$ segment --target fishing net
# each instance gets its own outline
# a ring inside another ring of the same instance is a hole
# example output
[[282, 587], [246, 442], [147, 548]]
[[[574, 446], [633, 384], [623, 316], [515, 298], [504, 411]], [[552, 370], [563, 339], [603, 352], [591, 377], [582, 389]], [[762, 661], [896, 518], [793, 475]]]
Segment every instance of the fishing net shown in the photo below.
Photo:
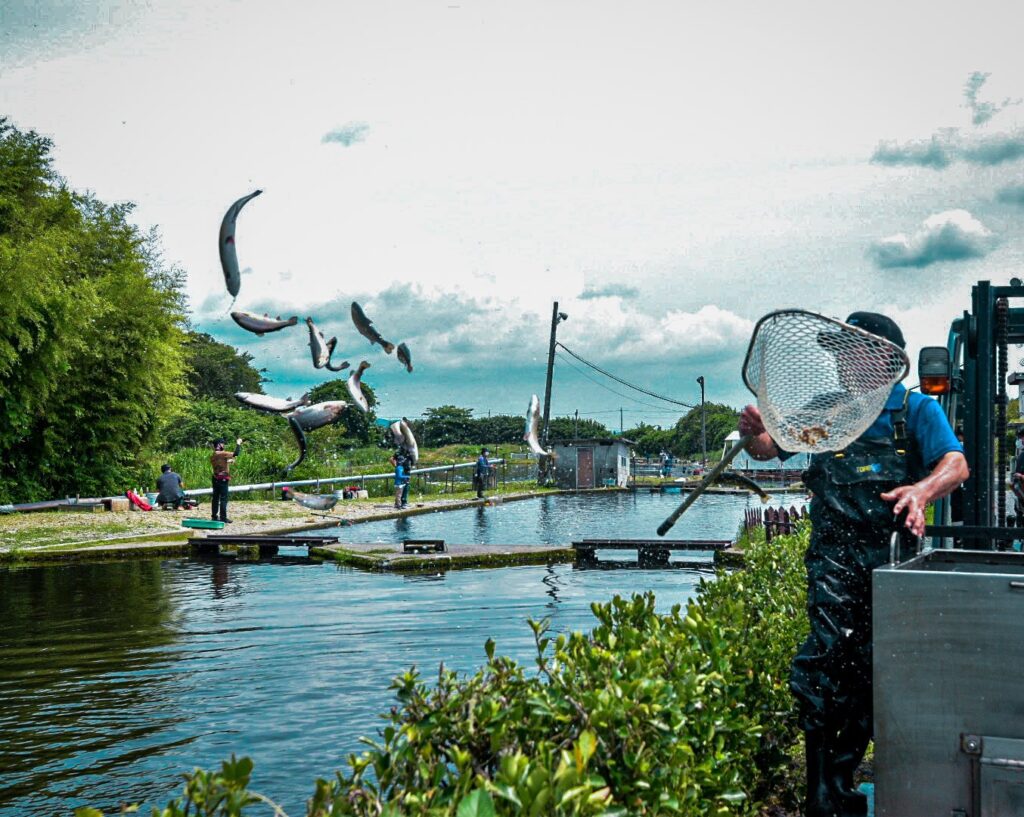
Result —
[[756, 325], [743, 368], [743, 380], [755, 396], [765, 427], [780, 448], [792, 452], [816, 453], [843, 449], [860, 436], [878, 418], [894, 385], [909, 373], [909, 360], [905, 352], [893, 343], [859, 328], [803, 310], [782, 310], [765, 315]]

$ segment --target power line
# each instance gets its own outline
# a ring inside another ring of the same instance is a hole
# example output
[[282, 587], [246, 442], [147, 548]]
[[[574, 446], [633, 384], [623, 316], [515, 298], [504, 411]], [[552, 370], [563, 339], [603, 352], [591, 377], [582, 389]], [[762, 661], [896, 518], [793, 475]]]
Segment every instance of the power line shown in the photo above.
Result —
[[600, 387], [626, 400], [655, 409], [660, 409], [660, 407], [643, 401], [629, 395], [616, 390], [596, 379], [591, 377], [578, 367], [574, 365], [568, 360], [564, 356], [560, 356], [563, 362], [582, 376]]
[[561, 343], [556, 341], [556, 346], [560, 347], [570, 355], [589, 367], [614, 380], [628, 387], [660, 400], [690, 409], [695, 408], [694, 405], [663, 396], [644, 388], [631, 383], [584, 359]]

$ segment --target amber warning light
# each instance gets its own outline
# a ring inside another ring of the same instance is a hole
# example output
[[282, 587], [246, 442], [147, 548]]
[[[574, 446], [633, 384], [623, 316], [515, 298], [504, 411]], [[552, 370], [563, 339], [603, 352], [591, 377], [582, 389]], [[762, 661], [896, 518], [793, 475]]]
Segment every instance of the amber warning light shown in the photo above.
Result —
[[948, 351], [945, 347], [924, 347], [919, 354], [918, 372], [921, 392], [930, 395], [939, 395], [949, 393], [951, 386], [951, 369]]

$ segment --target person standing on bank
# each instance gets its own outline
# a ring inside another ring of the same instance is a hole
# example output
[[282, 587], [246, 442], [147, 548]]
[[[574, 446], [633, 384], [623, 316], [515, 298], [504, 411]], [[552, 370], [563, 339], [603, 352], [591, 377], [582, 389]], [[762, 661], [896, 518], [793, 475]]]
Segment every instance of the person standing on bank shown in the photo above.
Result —
[[[814, 454], [804, 482], [813, 496], [810, 505], [811, 535], [805, 558], [808, 580], [807, 609], [811, 632], [793, 660], [789, 685], [799, 705], [799, 720], [806, 737], [807, 784], [805, 817], [864, 817], [867, 813], [867, 798], [854, 788], [853, 776], [872, 737], [871, 571], [889, 561], [889, 541], [905, 512], [902, 535], [924, 535], [926, 505], [951, 493], [970, 476], [963, 450], [938, 402], [896, 383], [882, 412], [869, 429], [843, 451]], [[766, 431], [758, 408], [747, 405], [739, 417], [738, 433], [753, 436], [746, 449], [754, 459], [788, 458]], [[856, 311], [845, 321], [904, 348], [905, 342], [899, 326], [885, 315]], [[819, 336], [819, 344], [829, 348], [828, 337]]]
[[404, 508], [407, 504], [405, 498], [407, 494], [409, 481], [410, 480], [407, 463], [408, 461], [402, 454], [398, 454], [390, 456], [390, 461], [394, 469], [394, 486], [395, 500], [394, 504], [396, 509]]
[[487, 481], [490, 474], [490, 465], [488, 459], [488, 449], [482, 448], [476, 464], [473, 479], [477, 492], [477, 499], [484, 499], [483, 489], [487, 486]]
[[225, 449], [225, 441], [222, 437], [215, 441], [213, 446], [214, 450], [211, 456], [212, 476], [212, 489], [211, 519], [215, 521], [219, 520], [227, 524], [233, 522], [227, 516], [230, 474], [230, 465], [241, 453], [242, 438], [236, 438], [236, 446], [233, 453], [228, 453]]

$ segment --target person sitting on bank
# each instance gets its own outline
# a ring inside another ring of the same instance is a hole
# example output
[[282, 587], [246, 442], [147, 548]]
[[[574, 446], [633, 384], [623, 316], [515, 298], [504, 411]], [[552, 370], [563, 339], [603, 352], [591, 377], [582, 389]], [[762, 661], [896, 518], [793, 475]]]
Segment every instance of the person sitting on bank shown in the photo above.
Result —
[[172, 505], [174, 510], [179, 510], [185, 498], [183, 490], [185, 486], [180, 475], [173, 471], [169, 464], [162, 464], [161, 469], [161, 475], [157, 480], [158, 494], [156, 504], [160, 506]]
[[224, 438], [218, 438], [213, 445], [214, 450], [211, 456], [213, 494], [211, 508], [211, 520], [217, 521], [219, 512], [219, 521], [229, 524], [233, 521], [227, 517], [228, 489], [230, 478], [230, 465], [241, 453], [242, 438], [236, 438], [236, 447], [233, 453], [228, 453], [225, 449], [225, 442]]

